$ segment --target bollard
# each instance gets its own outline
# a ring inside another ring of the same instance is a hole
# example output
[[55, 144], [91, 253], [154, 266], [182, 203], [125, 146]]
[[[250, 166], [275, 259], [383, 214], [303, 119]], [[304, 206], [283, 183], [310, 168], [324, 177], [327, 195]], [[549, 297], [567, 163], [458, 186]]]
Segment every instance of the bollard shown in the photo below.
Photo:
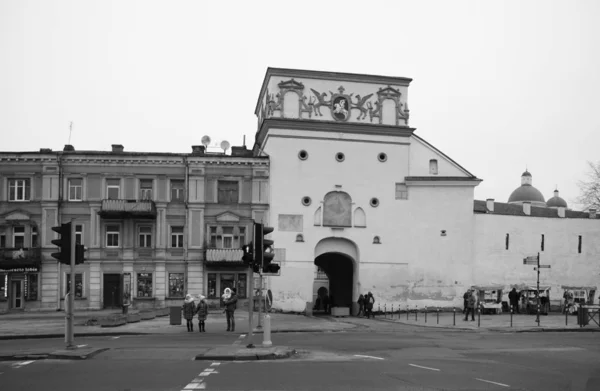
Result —
[[513, 327], [513, 310], [511, 307], [510, 314], [510, 327]]
[[384, 304], [384, 318], [387, 318], [387, 313], [386, 306], [387, 308], [387, 304], [388, 303]]
[[418, 315], [418, 308], [419, 307], [415, 306], [415, 321], [417, 321]]
[[537, 310], [537, 316], [536, 321], [539, 328], [540, 325], [540, 308], [538, 303]]
[[378, 304], [378, 311], [377, 311], [380, 315], [381, 310], [380, 312], [380, 304]]
[[453, 326], [455, 326], [456, 314], [456, 309], [457, 308], [453, 307]]
[[409, 306], [407, 304], [406, 316], [408, 322], [409, 319]]
[[480, 327], [481, 310], [481, 308], [480, 307], [476, 308], [478, 309], [478, 327]]
[[268, 314], [264, 316], [263, 333], [263, 346], [272, 346], [271, 335], [271, 330], [270, 317]]
[[392, 302], [391, 311], [391, 319], [393, 319], [394, 310], [393, 309], [393, 304]]
[[427, 314], [428, 310], [426, 306], [425, 309], [425, 317], [424, 322], [427, 323]]
[[437, 324], [439, 324], [439, 308], [437, 308]]
[[565, 310], [565, 326], [569, 325], [568, 324], [568, 312], [569, 311]]

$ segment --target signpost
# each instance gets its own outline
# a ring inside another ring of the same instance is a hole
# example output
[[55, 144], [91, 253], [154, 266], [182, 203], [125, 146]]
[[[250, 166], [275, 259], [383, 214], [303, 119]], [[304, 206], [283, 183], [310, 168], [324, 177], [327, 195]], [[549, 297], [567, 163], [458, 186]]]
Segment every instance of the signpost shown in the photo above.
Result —
[[537, 305], [537, 312], [536, 321], [539, 328], [540, 322], [540, 294], [539, 285], [540, 273], [540, 269], [545, 268], [551, 268], [551, 265], [540, 265], [540, 255], [538, 251], [537, 256], [529, 256], [523, 259], [523, 265], [537, 265], [534, 267], [534, 271], [537, 271], [537, 293], [536, 297]]

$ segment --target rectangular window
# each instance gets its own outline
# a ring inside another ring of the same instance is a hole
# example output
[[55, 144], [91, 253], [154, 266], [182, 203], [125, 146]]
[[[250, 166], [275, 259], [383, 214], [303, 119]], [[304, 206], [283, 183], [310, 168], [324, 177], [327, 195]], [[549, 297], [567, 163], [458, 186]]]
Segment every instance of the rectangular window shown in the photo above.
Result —
[[239, 231], [239, 237], [238, 246], [236, 247], [240, 248], [244, 245], [246, 244], [246, 232], [245, 227], [238, 227]]
[[222, 228], [223, 232], [223, 248], [233, 248], [233, 227], [224, 227]]
[[239, 273], [237, 276], [237, 286], [236, 291], [238, 298], [246, 298], [246, 291], [247, 281], [246, 276], [248, 276], [244, 273]]
[[582, 251], [582, 237], [580, 234], [578, 237], [578, 253], [581, 253]]
[[78, 224], [76, 225], [75, 226], [75, 238], [76, 244], [83, 244], [83, 225]]
[[32, 248], [36, 248], [39, 246], [38, 239], [38, 230], [36, 226], [32, 226], [31, 229], [31, 246]]
[[5, 234], [1, 234], [0, 237], [0, 248], [6, 248], [6, 236]]
[[8, 183], [9, 195], [9, 201], [26, 201], [30, 200], [30, 179], [9, 179]]
[[218, 248], [218, 240], [219, 236], [217, 234], [217, 227], [209, 227], [210, 237], [210, 248]]
[[171, 228], [171, 247], [174, 248], [183, 248], [183, 227], [181, 226], [174, 226], [172, 227]]
[[234, 289], [235, 287], [235, 274], [220, 274], [220, 296], [222, 296], [226, 288]]
[[152, 279], [152, 273], [137, 273], [137, 297], [153, 297], [153, 293], [152, 286], [153, 286]]
[[33, 301], [38, 300], [38, 280], [39, 282], [38, 274], [28, 274], [27, 276], [26, 283], [26, 287], [25, 292], [26, 300]]
[[[75, 276], [75, 298], [82, 298], [83, 296], [83, 275], [80, 273], [76, 273]], [[65, 294], [70, 292], [70, 274], [66, 274], [66, 290]]]
[[81, 178], [72, 178], [74, 179], [69, 179], [68, 184], [69, 189], [68, 193], [69, 201], [82, 201], [82, 197], [83, 181]]
[[120, 226], [118, 225], [107, 225], [106, 228], [106, 247], [119, 247]]
[[509, 248], [509, 237], [510, 239], [508, 232], [505, 237], [505, 249], [508, 250]]
[[429, 161], [430, 173], [432, 175], [437, 175], [438, 173], [438, 163], [436, 159], [432, 159]]
[[144, 179], [140, 180], [140, 199], [143, 200], [152, 200], [152, 194], [153, 180], [151, 179]]
[[239, 202], [239, 183], [236, 181], [218, 181], [218, 202], [225, 204], [233, 204]]
[[213, 299], [217, 297], [216, 294], [216, 274], [214, 273], [209, 273], [208, 275], [207, 294], [207, 298], [209, 298]]
[[13, 227], [13, 247], [16, 248], [24, 248], [25, 246], [25, 227], [23, 226], [17, 226]]
[[120, 179], [108, 179], [106, 180], [107, 186], [107, 199], [119, 199], [120, 197]]
[[184, 273], [169, 273], [169, 298], [184, 298]]
[[541, 236], [541, 251], [544, 251], [545, 241], [545, 237], [543, 233]]
[[408, 192], [407, 187], [405, 183], [396, 183], [395, 192], [395, 199], [399, 200], [407, 200], [408, 198]]
[[139, 247], [142, 248], [148, 248], [152, 247], [152, 227], [148, 226], [140, 226], [139, 229]]
[[184, 181], [182, 180], [171, 180], [171, 201], [174, 202], [182, 202], [185, 200], [184, 197]]

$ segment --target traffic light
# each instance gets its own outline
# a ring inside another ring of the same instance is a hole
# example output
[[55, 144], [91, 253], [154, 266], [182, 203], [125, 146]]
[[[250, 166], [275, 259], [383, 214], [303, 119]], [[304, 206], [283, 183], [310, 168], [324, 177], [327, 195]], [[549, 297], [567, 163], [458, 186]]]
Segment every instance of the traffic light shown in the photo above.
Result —
[[274, 231], [274, 228], [264, 226], [263, 224], [255, 223], [255, 236], [256, 250], [255, 263], [261, 268], [263, 273], [276, 273], [279, 269], [279, 265], [275, 264], [271, 264], [274, 258], [274, 242], [271, 240], [263, 237]]
[[60, 226], [52, 227], [52, 230], [59, 234], [59, 239], [54, 239], [50, 242], [60, 248], [60, 252], [56, 252], [51, 254], [51, 256], [58, 260], [61, 263], [70, 265], [71, 251], [71, 233], [72, 223], [67, 223]]
[[86, 250], [83, 244], [76, 244], [75, 253], [75, 264], [80, 264], [84, 263], [85, 258], [85, 254]]
[[254, 261], [253, 250], [253, 244], [252, 242], [249, 244], [245, 245], [242, 247], [243, 253], [242, 260], [244, 264], [248, 266], [252, 265]]

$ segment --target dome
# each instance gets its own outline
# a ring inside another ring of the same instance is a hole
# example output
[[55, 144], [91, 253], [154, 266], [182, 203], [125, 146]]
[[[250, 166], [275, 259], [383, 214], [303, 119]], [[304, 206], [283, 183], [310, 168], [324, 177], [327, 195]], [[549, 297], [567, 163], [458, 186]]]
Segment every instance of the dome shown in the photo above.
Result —
[[531, 177], [531, 174], [526, 170], [527, 171], [523, 172], [522, 177], [524, 176], [528, 176]]
[[541, 203], [545, 204], [544, 198], [541, 192], [533, 186], [525, 184], [514, 190], [511, 194], [508, 200], [508, 203], [520, 203], [529, 201], [536, 207], [535, 203]]
[[563, 207], [567, 208], [567, 204], [565, 200], [557, 195], [559, 194], [558, 190], [554, 190], [554, 196], [547, 201], [547, 207], [555, 207], [553, 208]]

